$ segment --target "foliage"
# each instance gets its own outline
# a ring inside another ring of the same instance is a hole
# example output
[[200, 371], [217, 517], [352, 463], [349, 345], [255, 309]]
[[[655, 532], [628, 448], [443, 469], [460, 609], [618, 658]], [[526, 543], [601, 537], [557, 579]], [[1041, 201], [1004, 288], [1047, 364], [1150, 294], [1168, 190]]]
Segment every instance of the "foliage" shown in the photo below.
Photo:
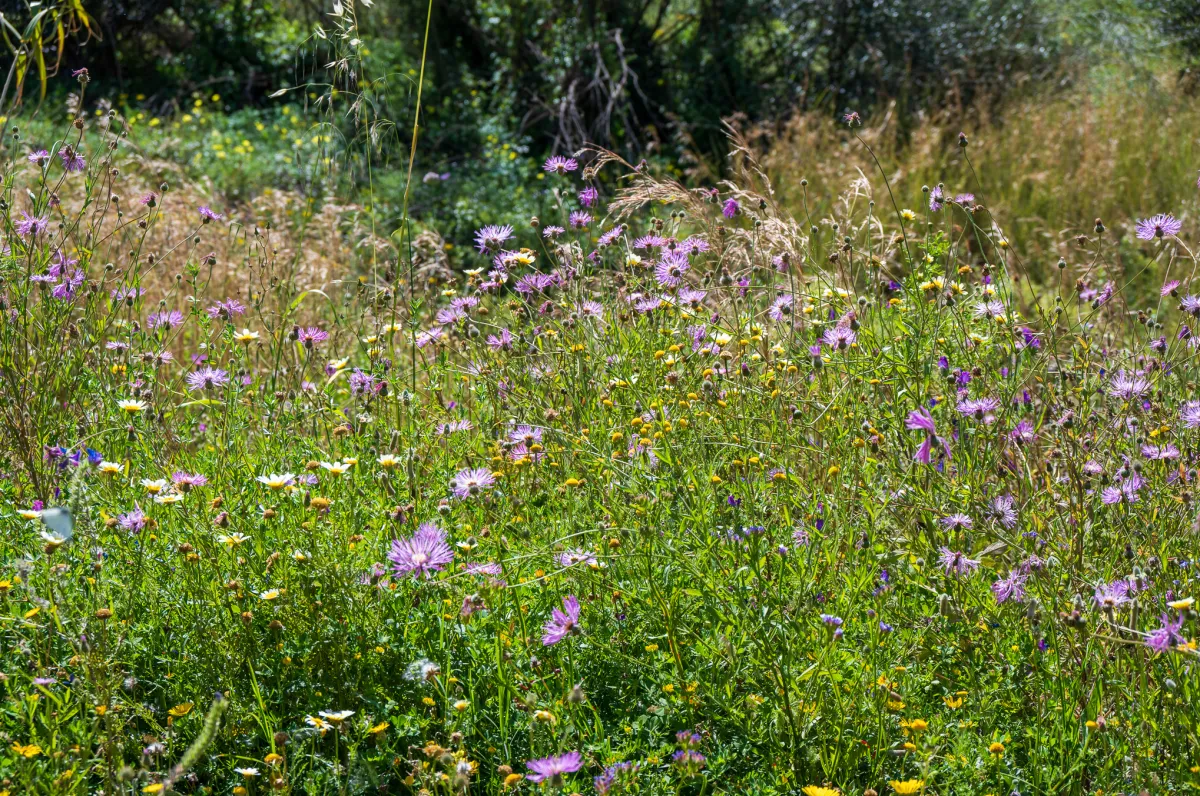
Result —
[[[1062, 280], [1032, 292], [985, 195], [929, 197], [913, 187], [872, 203], [860, 182], [820, 216], [795, 218], [776, 202], [764, 168], [736, 137], [733, 180], [697, 190], [601, 151], [546, 165], [560, 202], [556, 214], [479, 232], [467, 272], [448, 270], [437, 238], [414, 239], [414, 258], [364, 223], [371, 211], [275, 218], [255, 204], [230, 219], [178, 188], [144, 193], [138, 169], [125, 170], [130, 122], [115, 111], [74, 125], [47, 142], [4, 139], [0, 446], [6, 478], [0, 482], [0, 721], [7, 740], [0, 771], [15, 792], [279, 791], [721, 793], [1064, 793], [1180, 791], [1195, 784], [1197, 696], [1194, 596], [1196, 427], [1192, 228], [1161, 217], [1138, 229], [1144, 266], [1169, 279], [1157, 308], [1139, 315], [1126, 305], [1117, 227], [1088, 231]], [[333, 274], [308, 262], [314, 226], [339, 266]], [[577, 194], [608, 173], [616, 190], [601, 198]]]

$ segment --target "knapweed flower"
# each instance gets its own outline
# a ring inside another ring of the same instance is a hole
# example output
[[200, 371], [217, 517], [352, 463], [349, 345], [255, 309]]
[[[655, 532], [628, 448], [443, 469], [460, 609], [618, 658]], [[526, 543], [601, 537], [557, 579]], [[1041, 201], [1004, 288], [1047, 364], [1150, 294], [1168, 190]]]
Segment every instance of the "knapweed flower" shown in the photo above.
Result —
[[495, 478], [491, 471], [484, 468], [468, 468], [458, 472], [451, 480], [450, 486], [455, 497], [462, 499], [477, 496], [491, 488], [495, 483]]
[[1180, 408], [1180, 417], [1181, 421], [1185, 427], [1191, 429], [1200, 428], [1200, 401], [1188, 401]]
[[18, 234], [23, 238], [31, 239], [46, 232], [49, 227], [49, 216], [31, 216], [22, 210], [21, 214], [22, 218], [14, 221], [14, 226]]
[[1134, 471], [1129, 477], [1124, 479], [1118, 484], [1105, 487], [1101, 492], [1101, 500], [1104, 505], [1115, 505], [1123, 502], [1128, 503], [1135, 503], [1139, 501], [1139, 491], [1145, 483], [1144, 478]]
[[579, 168], [579, 164], [577, 160], [573, 158], [560, 156], [554, 156], [547, 159], [544, 164], [544, 171], [550, 173], [565, 174], [575, 171]]
[[68, 173], [75, 173], [83, 171], [86, 167], [86, 160], [84, 156], [72, 147], [68, 145], [64, 145], [60, 149], [58, 153], [65, 171]]
[[245, 312], [246, 308], [243, 304], [235, 299], [230, 299], [225, 301], [218, 301], [214, 305], [207, 308], [206, 311], [210, 318], [228, 320]]
[[475, 241], [477, 249], [481, 253], [500, 250], [501, 246], [513, 236], [513, 227], [509, 225], [487, 225], [476, 232]]
[[1103, 584], [1095, 587], [1093, 600], [1097, 606], [1104, 610], [1109, 611], [1119, 608], [1129, 602], [1129, 585], [1127, 581], [1119, 580], [1111, 583]]
[[581, 633], [580, 620], [580, 606], [577, 599], [574, 595], [569, 595], [563, 599], [563, 610], [554, 607], [551, 617], [543, 627], [543, 646], [550, 646], [555, 645], [569, 636]]
[[1121, 369], [1110, 381], [1109, 394], [1115, 397], [1125, 400], [1130, 400], [1144, 396], [1151, 386], [1145, 378], [1135, 374], [1130, 374]]
[[960, 576], [969, 575], [979, 568], [980, 562], [969, 558], [965, 553], [954, 551], [947, 547], [943, 546], [939, 549], [941, 554], [939, 562], [947, 576], [952, 574]]
[[30, 153], [27, 157], [29, 163], [39, 166], [44, 166], [49, 160], [50, 156], [48, 150], [42, 149]]
[[730, 219], [734, 218], [740, 210], [740, 205], [736, 199], [730, 198], [725, 201], [722, 208], [722, 213], [726, 219]]
[[929, 209], [933, 212], [938, 212], [942, 210], [944, 205], [943, 203], [944, 195], [943, 189], [940, 185], [934, 187], [930, 192]]
[[136, 505], [132, 511], [117, 515], [117, 523], [119, 527], [132, 533], [137, 534], [147, 526], [149, 519], [141, 509]]
[[181, 312], [176, 310], [163, 311], [149, 314], [147, 318], [147, 327], [153, 330], [164, 329], [173, 329], [183, 324], [184, 318]]
[[990, 586], [997, 603], [1002, 603], [1010, 601], [1017, 602], [1023, 602], [1025, 595], [1025, 584], [1028, 577], [1019, 570], [1012, 570], [1007, 578], [997, 580]]
[[592, 207], [598, 199], [599, 195], [597, 189], [593, 186], [587, 186], [578, 193], [578, 198], [581, 204], [586, 208]]
[[679, 285], [684, 275], [690, 267], [687, 256], [678, 254], [674, 252], [664, 252], [655, 269], [655, 277], [657, 282], [664, 287], [675, 287]]
[[297, 333], [297, 339], [306, 349], [312, 349], [315, 345], [323, 342], [327, 340], [329, 336], [327, 332], [315, 326], [299, 329]]
[[582, 758], [579, 752], [573, 751], [559, 755], [527, 761], [527, 766], [531, 772], [528, 776], [529, 781], [536, 783], [545, 782], [550, 788], [561, 788], [564, 783], [564, 775], [579, 771], [582, 766]]
[[171, 476], [172, 483], [177, 490], [184, 493], [190, 492], [192, 489], [204, 486], [208, 484], [208, 480], [204, 475], [186, 472], [187, 471], [174, 471]]
[[1162, 624], [1159, 628], [1149, 633], [1145, 639], [1145, 645], [1158, 654], [1164, 653], [1170, 650], [1174, 645], [1186, 643], [1187, 639], [1182, 632], [1184, 617], [1181, 613], [1174, 616], [1163, 614], [1160, 620]]
[[579, 229], [585, 227], [592, 222], [592, 217], [587, 211], [572, 211], [569, 216], [569, 224], [572, 229]]
[[224, 218], [224, 215], [214, 212], [208, 205], [203, 205], [197, 208], [203, 223], [208, 223], [212, 221], [218, 221]]
[[914, 460], [923, 464], [929, 464], [931, 460], [932, 447], [935, 441], [943, 447], [946, 458], [950, 459], [950, 449], [946, 440], [936, 434], [936, 426], [932, 417], [924, 408], [910, 412], [906, 420], [906, 427], [912, 430], [923, 430], [926, 434], [926, 438], [914, 455]]
[[393, 540], [388, 556], [397, 575], [410, 575], [414, 578], [425, 577], [432, 577], [434, 572], [440, 571], [453, 560], [454, 554], [446, 540], [445, 532], [434, 523], [422, 523], [411, 538]]
[[994, 412], [999, 406], [999, 400], [991, 397], [973, 399], [964, 399], [957, 404], [956, 411], [961, 415], [990, 424], [995, 420]]
[[348, 379], [352, 395], [366, 395], [374, 392], [378, 382], [377, 378], [373, 375], [362, 371], [361, 369], [355, 368], [352, 372]]
[[1001, 495], [994, 498], [989, 505], [988, 511], [989, 515], [1005, 528], [1012, 528], [1016, 525], [1017, 519], [1017, 513], [1015, 507], [1015, 501], [1013, 497], [1009, 495]]
[[1156, 238], [1174, 237], [1182, 230], [1182, 222], [1176, 219], [1171, 214], [1159, 214], [1149, 218], [1141, 220], [1136, 223], [1136, 238], [1143, 240], [1152, 240]]
[[577, 548], [560, 553], [556, 560], [561, 567], [568, 568], [580, 564], [585, 564], [590, 567], [597, 568], [599, 565], [597, 558], [591, 553], [582, 549]]
[[206, 366], [188, 374], [185, 379], [189, 389], [193, 391], [202, 390], [210, 391], [217, 388], [226, 386], [229, 380], [227, 371]]
[[856, 333], [848, 326], [839, 325], [827, 330], [822, 336], [822, 342], [834, 350], [843, 350], [848, 348], [856, 342]]

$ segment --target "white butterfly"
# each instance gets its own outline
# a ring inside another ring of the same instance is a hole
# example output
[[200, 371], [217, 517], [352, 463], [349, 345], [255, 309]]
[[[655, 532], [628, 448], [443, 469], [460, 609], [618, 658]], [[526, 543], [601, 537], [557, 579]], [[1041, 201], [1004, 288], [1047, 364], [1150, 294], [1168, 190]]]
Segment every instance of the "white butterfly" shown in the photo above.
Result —
[[44, 509], [41, 513], [41, 521], [49, 528], [54, 539], [59, 540], [59, 545], [71, 540], [73, 536], [73, 518], [69, 509], [61, 506]]

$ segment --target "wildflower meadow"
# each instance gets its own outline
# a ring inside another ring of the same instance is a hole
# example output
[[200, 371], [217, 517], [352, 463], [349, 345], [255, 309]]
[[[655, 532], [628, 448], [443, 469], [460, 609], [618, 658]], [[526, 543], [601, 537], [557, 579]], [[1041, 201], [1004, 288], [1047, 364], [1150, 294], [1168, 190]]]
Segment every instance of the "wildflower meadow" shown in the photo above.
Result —
[[[823, 198], [801, 177], [783, 186], [733, 125], [724, 175], [706, 182], [590, 143], [540, 158], [538, 216], [496, 210], [469, 234], [448, 238], [407, 211], [394, 228], [331, 189], [317, 201], [242, 190], [238, 203], [155, 161], [153, 130], [118, 107], [88, 105], [88, 71], [79, 71], [75, 111], [59, 123], [6, 121], [0, 163], [0, 794], [600, 794], [1006, 795], [1188, 793], [1200, 788], [1200, 651], [1197, 647], [1200, 443], [1200, 233], [1194, 211], [1162, 204], [1078, 230], [1057, 260], [1027, 261], [1010, 242], [1004, 210], [991, 206], [969, 127], [945, 143], [962, 165], [954, 182], [898, 183], [852, 110], [840, 120], [841, 144], [869, 168]], [[417, 136], [393, 169], [420, 183]], [[308, 111], [298, 103], [281, 117], [294, 130]], [[1169, 194], [1200, 191], [1190, 176]]]

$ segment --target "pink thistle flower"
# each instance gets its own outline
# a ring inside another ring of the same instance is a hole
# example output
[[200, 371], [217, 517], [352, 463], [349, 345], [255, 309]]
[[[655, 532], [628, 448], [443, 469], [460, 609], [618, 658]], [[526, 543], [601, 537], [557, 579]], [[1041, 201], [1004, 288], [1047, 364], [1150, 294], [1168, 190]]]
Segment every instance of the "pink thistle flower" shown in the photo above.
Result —
[[434, 572], [443, 570], [454, 558], [454, 554], [446, 540], [446, 536], [443, 530], [433, 523], [422, 523], [411, 538], [393, 540], [388, 556], [397, 575], [410, 575], [414, 578], [425, 577], [432, 577]]
[[551, 619], [546, 622], [543, 628], [543, 646], [553, 646], [569, 636], [581, 633], [580, 622], [580, 606], [577, 599], [574, 595], [569, 595], [563, 599], [563, 610], [553, 609]]

